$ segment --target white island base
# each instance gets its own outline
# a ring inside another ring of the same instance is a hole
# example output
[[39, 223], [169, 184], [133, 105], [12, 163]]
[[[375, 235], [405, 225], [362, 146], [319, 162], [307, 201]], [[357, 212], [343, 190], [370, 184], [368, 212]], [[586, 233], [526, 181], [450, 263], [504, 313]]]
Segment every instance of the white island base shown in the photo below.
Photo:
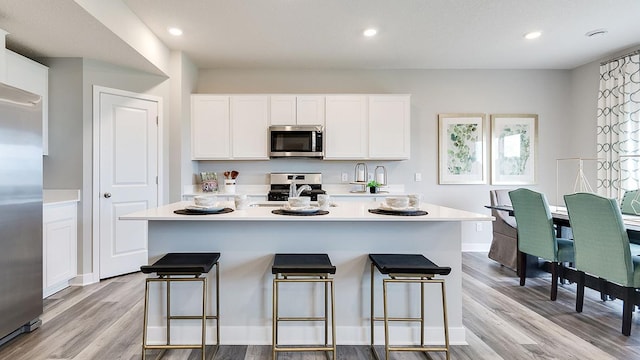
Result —
[[[369, 214], [366, 209], [377, 206], [371, 202], [338, 204], [327, 216], [287, 216], [270, 214], [273, 207], [238, 210], [228, 214], [187, 216], [173, 214], [173, 210], [182, 208], [189, 203], [184, 202], [121, 217], [124, 219], [148, 219], [149, 263], [169, 252], [220, 252], [220, 306], [221, 344], [271, 345], [272, 283], [271, 265], [274, 253], [327, 253], [337, 268], [335, 276], [337, 343], [360, 345], [369, 344], [370, 304], [370, 270], [369, 253], [421, 253], [440, 266], [449, 266], [453, 269], [446, 279], [448, 317], [451, 344], [466, 344], [462, 318], [461, 221], [491, 221], [492, 217], [428, 204], [421, 206], [430, 213], [424, 216], [394, 216]], [[320, 316], [323, 310], [323, 289], [321, 285], [299, 284], [286, 284], [281, 287], [281, 316]], [[444, 339], [439, 285], [426, 285], [426, 343], [443, 345]], [[399, 284], [389, 288], [391, 316], [400, 317], [419, 314], [419, 286]], [[279, 328], [280, 343], [315, 344], [324, 342], [321, 323], [282, 323]], [[201, 297], [198, 284], [172, 284], [172, 314], [197, 314]], [[149, 342], [164, 342], [165, 322], [160, 310], [164, 307], [164, 291], [157, 283], [151, 294], [149, 324]], [[199, 322], [188, 322], [175, 322], [172, 326], [172, 343], [198, 342]], [[419, 328], [416, 324], [394, 323], [390, 332], [391, 342], [407, 343], [406, 339], [419, 342]], [[381, 275], [376, 272], [376, 316], [382, 316], [382, 290]], [[375, 343], [384, 343], [382, 322], [378, 322]], [[213, 300], [214, 271], [209, 274], [209, 294]], [[213, 326], [208, 329], [209, 343], [213, 343]]]

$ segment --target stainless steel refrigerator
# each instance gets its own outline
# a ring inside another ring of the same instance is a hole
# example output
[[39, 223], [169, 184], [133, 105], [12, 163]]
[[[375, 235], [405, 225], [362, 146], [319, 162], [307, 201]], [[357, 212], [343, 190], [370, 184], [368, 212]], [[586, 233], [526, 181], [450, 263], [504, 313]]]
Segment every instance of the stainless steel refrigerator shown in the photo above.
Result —
[[40, 96], [0, 83], [0, 346], [21, 333], [31, 331], [38, 327], [40, 323], [39, 317], [43, 312], [42, 289], [43, 258], [42, 225], [42, 108]]

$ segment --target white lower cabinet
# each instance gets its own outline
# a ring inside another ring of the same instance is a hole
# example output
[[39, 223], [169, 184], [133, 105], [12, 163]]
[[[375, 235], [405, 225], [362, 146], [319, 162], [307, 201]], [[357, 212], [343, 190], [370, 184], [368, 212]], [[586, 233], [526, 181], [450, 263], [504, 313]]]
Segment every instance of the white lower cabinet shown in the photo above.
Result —
[[45, 204], [43, 210], [43, 299], [69, 286], [70, 282], [77, 274], [77, 206], [75, 202], [70, 203], [54, 204]]

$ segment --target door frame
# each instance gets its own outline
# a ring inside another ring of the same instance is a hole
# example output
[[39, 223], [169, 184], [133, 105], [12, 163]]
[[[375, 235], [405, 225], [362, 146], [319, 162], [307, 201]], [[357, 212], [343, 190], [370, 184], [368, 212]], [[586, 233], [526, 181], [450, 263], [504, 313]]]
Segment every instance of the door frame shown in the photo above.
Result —
[[93, 85], [93, 109], [92, 122], [93, 130], [92, 193], [91, 197], [92, 201], [92, 279], [94, 283], [100, 281], [100, 208], [99, 204], [100, 200], [100, 151], [101, 147], [100, 138], [100, 97], [102, 93], [120, 96], [127, 97], [156, 102], [158, 106], [157, 156], [158, 182], [157, 203], [159, 207], [162, 203], [164, 189], [163, 172], [163, 104], [162, 97], [152, 95]]

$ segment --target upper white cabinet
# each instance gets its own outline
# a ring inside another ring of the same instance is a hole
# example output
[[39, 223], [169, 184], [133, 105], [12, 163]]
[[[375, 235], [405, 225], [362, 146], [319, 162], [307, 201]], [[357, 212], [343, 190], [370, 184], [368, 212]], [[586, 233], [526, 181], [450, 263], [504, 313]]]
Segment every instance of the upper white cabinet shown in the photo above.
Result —
[[325, 129], [325, 159], [361, 159], [367, 157], [367, 97], [363, 95], [338, 95], [334, 96], [326, 96]]
[[410, 158], [410, 95], [340, 95], [340, 96], [326, 96], [326, 116], [325, 159], [366, 160], [402, 160]]
[[48, 156], [48, 67], [34, 61], [9, 50], [5, 50], [6, 54], [6, 65], [7, 71], [6, 84], [34, 93], [42, 97], [42, 128], [43, 154]]
[[192, 160], [230, 160], [234, 159], [249, 160], [261, 160], [268, 159], [267, 146], [267, 131], [269, 123], [268, 102], [268, 96], [244, 96], [210, 95], [196, 94], [191, 97]]
[[233, 159], [255, 159], [259, 160], [268, 159], [267, 142], [267, 133], [269, 124], [268, 101], [268, 96], [231, 96], [231, 107], [230, 116], [231, 120], [232, 156]]
[[194, 160], [205, 159], [228, 159], [231, 155], [231, 148], [229, 106], [229, 96], [205, 95], [192, 95], [191, 100], [191, 109], [192, 157]]
[[296, 103], [297, 125], [325, 125], [325, 96], [315, 95], [296, 96]]
[[275, 96], [270, 96], [270, 120], [271, 125], [296, 125], [296, 96], [292, 95], [279, 95]]
[[192, 160], [268, 160], [268, 125], [323, 125], [325, 130], [325, 160], [402, 160], [410, 158], [410, 95], [364, 95], [356, 94], [334, 95], [219, 95], [195, 94], [192, 97]]
[[410, 158], [410, 99], [408, 95], [376, 95], [374, 96], [369, 96], [368, 119], [369, 137], [368, 158], [373, 159], [388, 159], [393, 160]]
[[316, 95], [274, 95], [270, 97], [270, 125], [325, 125], [325, 111], [324, 96]]

